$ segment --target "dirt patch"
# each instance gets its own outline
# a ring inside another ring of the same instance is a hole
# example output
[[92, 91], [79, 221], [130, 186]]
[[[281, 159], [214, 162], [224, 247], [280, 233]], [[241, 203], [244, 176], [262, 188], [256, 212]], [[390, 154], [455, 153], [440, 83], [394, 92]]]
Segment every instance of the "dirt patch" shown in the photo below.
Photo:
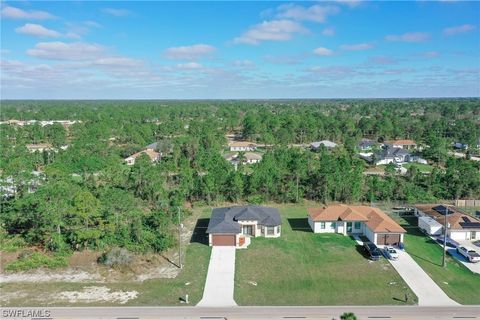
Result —
[[74, 252], [72, 256], [69, 257], [69, 261], [68, 262], [70, 267], [75, 267], [73, 268], [82, 267], [91, 267], [96, 265], [97, 261], [101, 254], [100, 252], [90, 251], [91, 250], [87, 250], [79, 252]]
[[39, 269], [26, 272], [2, 273], [0, 279], [0, 283], [21, 282], [85, 282], [87, 281], [104, 282], [103, 278], [100, 274], [96, 273], [91, 273], [83, 270], [73, 269], [75, 268], [71, 268], [60, 271], [58, 270]]
[[5, 265], [16, 260], [20, 254], [20, 251], [14, 252], [6, 252], [0, 251], [0, 272], [3, 272], [4, 270]]
[[111, 289], [104, 286], [87, 286], [89, 287], [84, 287], [82, 291], [64, 291], [59, 293], [54, 299], [66, 301], [70, 303], [75, 303], [108, 302], [114, 302], [124, 304], [130, 300], [135, 299], [138, 295], [138, 291], [111, 291]]

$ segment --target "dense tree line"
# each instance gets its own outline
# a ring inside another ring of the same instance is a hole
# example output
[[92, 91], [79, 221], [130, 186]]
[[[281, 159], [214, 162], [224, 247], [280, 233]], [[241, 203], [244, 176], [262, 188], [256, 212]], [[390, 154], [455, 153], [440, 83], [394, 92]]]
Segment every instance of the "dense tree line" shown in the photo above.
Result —
[[[58, 125], [45, 126], [33, 125], [22, 126], [1, 125], [0, 146], [2, 150], [0, 165], [2, 183], [8, 180], [17, 186], [15, 197], [2, 197], [1, 218], [1, 232], [20, 236], [30, 244], [39, 245], [54, 251], [107, 248], [119, 245], [133, 251], [162, 251], [174, 244], [172, 234], [179, 216], [189, 213], [184, 208], [193, 203], [213, 204], [224, 201], [260, 203], [268, 201], [285, 202], [299, 202], [308, 199], [324, 202], [337, 201], [344, 202], [402, 200], [411, 202], [468, 197], [480, 197], [480, 163], [464, 159], [455, 159], [448, 154], [452, 141], [461, 141], [474, 146], [480, 135], [480, 99], [443, 99], [435, 100], [246, 101], [195, 101], [183, 102], [161, 101], [126, 102], [110, 101], [2, 101], [1, 119], [82, 120], [68, 128]], [[436, 164], [431, 174], [422, 174], [413, 166], [405, 176], [396, 175], [395, 168], [387, 166], [385, 176], [364, 176], [366, 163], [356, 155], [355, 146], [362, 137], [377, 139], [408, 138], [415, 140], [424, 146], [424, 156]], [[250, 166], [240, 165], [237, 170], [221, 156], [227, 142], [225, 134], [234, 132], [266, 146], [261, 163]], [[163, 156], [159, 164], [153, 165], [147, 156], [141, 156], [132, 167], [126, 166], [122, 159], [158, 140]], [[322, 148], [317, 152], [290, 146], [328, 138], [343, 145], [332, 151]], [[32, 173], [35, 169], [44, 172], [45, 179], [35, 193], [28, 193], [28, 182], [35, 178]], [[54, 150], [32, 153], [27, 150], [26, 144], [41, 142], [52, 143]], [[59, 147], [69, 145], [65, 150]]]

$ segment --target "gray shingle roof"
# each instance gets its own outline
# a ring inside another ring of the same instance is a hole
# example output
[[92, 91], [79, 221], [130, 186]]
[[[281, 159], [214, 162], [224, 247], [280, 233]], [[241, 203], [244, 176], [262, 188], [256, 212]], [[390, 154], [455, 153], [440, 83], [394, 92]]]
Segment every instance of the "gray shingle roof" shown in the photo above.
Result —
[[412, 154], [408, 151], [404, 149], [396, 147], [387, 147], [375, 154], [377, 159], [380, 159], [393, 158], [397, 156], [404, 156]]
[[153, 142], [155, 143], [150, 144], [145, 147], [145, 149], [151, 149], [156, 150], [158, 145], [158, 142]]
[[258, 222], [259, 225], [268, 226], [276, 226], [281, 225], [281, 218], [277, 208], [258, 206], [239, 206], [216, 208], [212, 210], [212, 215], [207, 229], [207, 233], [217, 233], [236, 234], [241, 232], [241, 226], [237, 221], [253, 220]]

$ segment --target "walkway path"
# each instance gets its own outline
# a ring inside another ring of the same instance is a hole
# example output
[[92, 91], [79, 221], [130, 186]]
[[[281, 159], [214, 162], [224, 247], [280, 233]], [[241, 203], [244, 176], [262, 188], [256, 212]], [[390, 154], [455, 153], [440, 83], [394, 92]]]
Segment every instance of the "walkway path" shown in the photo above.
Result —
[[234, 292], [235, 257], [235, 247], [231, 246], [213, 246], [212, 249], [206, 281], [202, 300], [198, 304], [199, 307], [223, 307], [236, 306], [233, 296]]

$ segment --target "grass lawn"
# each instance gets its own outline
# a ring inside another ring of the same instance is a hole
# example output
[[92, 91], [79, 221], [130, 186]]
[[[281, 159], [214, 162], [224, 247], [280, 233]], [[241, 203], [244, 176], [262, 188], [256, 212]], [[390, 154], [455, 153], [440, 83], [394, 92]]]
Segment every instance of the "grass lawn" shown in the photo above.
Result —
[[416, 163], [405, 163], [407, 164], [403, 164], [403, 167], [407, 169], [408, 169], [413, 166], [417, 168], [418, 170], [419, 171], [425, 173], [431, 173], [434, 167], [428, 164]]
[[405, 237], [406, 250], [425, 271], [444, 291], [452, 299], [462, 304], [480, 304], [480, 275], [473, 273], [463, 265], [451, 257], [447, 255], [447, 264], [446, 268], [442, 268], [442, 248], [429, 238], [424, 235], [418, 228], [407, 228], [408, 233]]
[[351, 238], [336, 234], [313, 234], [307, 224], [305, 207], [297, 206], [282, 206], [280, 209], [283, 221], [281, 237], [276, 239], [256, 238], [246, 250], [236, 250], [235, 300], [240, 305], [379, 305], [402, 305], [407, 304], [403, 301], [406, 291], [410, 297], [408, 304], [413, 304], [416, 297], [386, 259], [374, 262], [364, 258], [362, 248]]

